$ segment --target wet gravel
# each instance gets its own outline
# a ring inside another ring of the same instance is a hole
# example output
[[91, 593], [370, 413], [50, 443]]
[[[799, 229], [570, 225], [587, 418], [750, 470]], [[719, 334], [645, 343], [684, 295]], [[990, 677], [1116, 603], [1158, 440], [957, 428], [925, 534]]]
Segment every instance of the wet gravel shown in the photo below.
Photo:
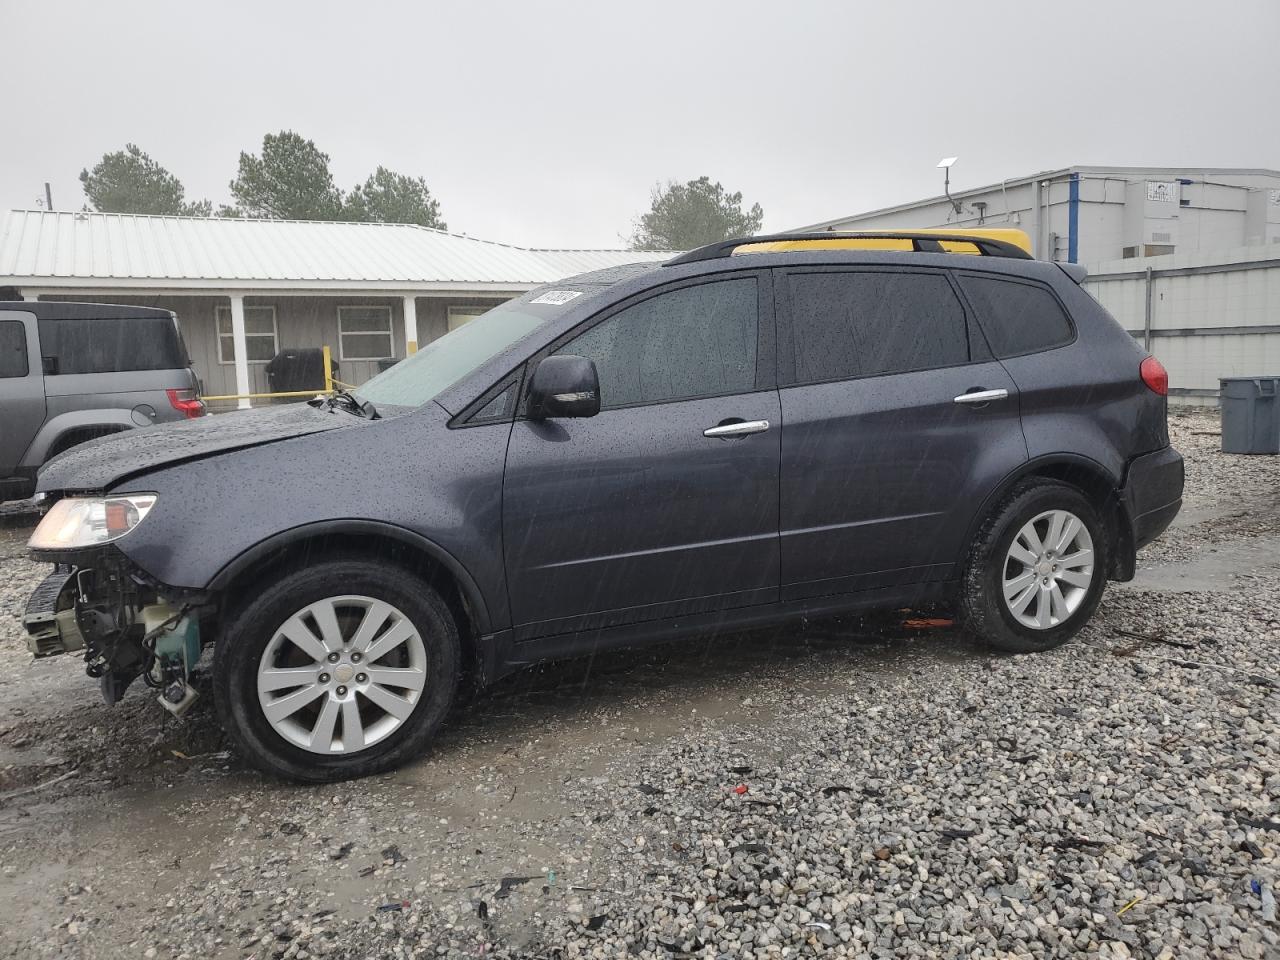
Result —
[[[903, 629], [896, 620], [811, 623], [776, 633], [677, 644], [541, 669], [511, 679], [462, 709], [431, 756], [397, 773], [357, 783], [299, 789], [260, 778], [226, 756], [206, 708], [181, 723], [166, 719], [140, 690], [108, 710], [70, 661], [31, 663], [19, 649], [16, 616], [41, 568], [7, 552], [0, 537], [0, 890], [5, 929], [0, 956], [25, 957], [748, 957], [1011, 957], [1280, 958], [1280, 870], [1280, 576], [1254, 572], [1237, 575], [1229, 592], [1110, 590], [1096, 619], [1074, 643], [1043, 655], [1012, 657], [979, 651], [947, 629]], [[1188, 457], [1188, 523], [1144, 553], [1144, 566], [1178, 563], [1271, 536], [1280, 515], [1280, 458], [1222, 457], [1209, 416], [1174, 418], [1175, 441]]]

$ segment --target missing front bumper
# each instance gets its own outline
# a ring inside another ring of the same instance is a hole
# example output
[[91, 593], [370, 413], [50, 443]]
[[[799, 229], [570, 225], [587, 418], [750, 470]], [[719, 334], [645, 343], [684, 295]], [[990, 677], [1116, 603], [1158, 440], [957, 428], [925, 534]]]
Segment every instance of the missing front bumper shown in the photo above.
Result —
[[174, 713], [182, 713], [196, 696], [188, 681], [201, 654], [199, 611], [203, 597], [193, 594], [173, 596], [120, 558], [103, 554], [94, 566], [81, 567], [68, 563], [58, 565], [31, 594], [24, 617], [28, 649], [37, 658], [82, 651], [87, 675], [100, 681], [102, 695], [108, 703], [116, 703], [139, 675], [158, 692], [163, 705]]
[[28, 600], [23, 620], [27, 635], [26, 640], [28, 648], [34, 657], [41, 658], [82, 650], [85, 646], [85, 639], [77, 623], [74, 606], [76, 572], [74, 568], [58, 568], [41, 582]]

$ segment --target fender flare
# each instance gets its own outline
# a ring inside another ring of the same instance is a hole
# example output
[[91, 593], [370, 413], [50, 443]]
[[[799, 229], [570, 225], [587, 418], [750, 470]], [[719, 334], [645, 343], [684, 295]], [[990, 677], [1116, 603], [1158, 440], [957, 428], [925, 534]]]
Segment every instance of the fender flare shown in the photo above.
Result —
[[471, 574], [452, 554], [434, 542], [407, 528], [380, 521], [356, 519], [318, 521], [297, 526], [277, 533], [253, 545], [228, 562], [214, 576], [206, 588], [212, 591], [221, 591], [240, 573], [272, 552], [307, 539], [335, 535], [372, 535], [392, 539], [426, 555], [439, 564], [455, 579], [476, 621], [476, 632], [482, 636], [491, 633], [490, 617], [483, 595]]
[[[1084, 455], [1072, 453], [1055, 453], [1043, 455], [1027, 460], [1012, 471], [985, 497], [970, 520], [963, 547], [966, 552], [978, 531], [993, 509], [1018, 482], [1027, 477], [1038, 473], [1046, 467], [1074, 467], [1086, 470], [1106, 480], [1114, 496], [1114, 507], [1118, 510], [1122, 528], [1116, 534], [1123, 541], [1127, 533], [1131, 538], [1131, 519], [1120, 495], [1123, 480], [1104, 465]], [[964, 555], [958, 558], [959, 565], [964, 565]]]
[[57, 415], [45, 422], [29, 444], [21, 465], [30, 468], [39, 468], [49, 459], [49, 452], [63, 435], [75, 430], [99, 428], [111, 428], [112, 432], [122, 432], [127, 429], [137, 429], [141, 426], [133, 420], [131, 409], [109, 408], [100, 408], [71, 411]]

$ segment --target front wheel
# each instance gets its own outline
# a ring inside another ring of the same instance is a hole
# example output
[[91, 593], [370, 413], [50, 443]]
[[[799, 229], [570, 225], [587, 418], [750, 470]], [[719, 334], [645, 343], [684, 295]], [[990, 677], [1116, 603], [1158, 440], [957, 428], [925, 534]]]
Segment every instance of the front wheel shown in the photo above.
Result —
[[962, 586], [961, 614], [968, 629], [989, 645], [1015, 653], [1048, 650], [1072, 638], [1090, 618], [1101, 600], [1109, 561], [1108, 533], [1092, 504], [1077, 488], [1055, 481], [1034, 478], [1017, 486], [992, 514], [972, 544]]
[[360, 777], [390, 769], [423, 752], [451, 707], [458, 685], [460, 639], [448, 608], [433, 589], [403, 570], [366, 561], [332, 561], [288, 574], [264, 590], [234, 615], [218, 644], [214, 661], [215, 697], [220, 717], [239, 752], [258, 769], [294, 780], [320, 782]]

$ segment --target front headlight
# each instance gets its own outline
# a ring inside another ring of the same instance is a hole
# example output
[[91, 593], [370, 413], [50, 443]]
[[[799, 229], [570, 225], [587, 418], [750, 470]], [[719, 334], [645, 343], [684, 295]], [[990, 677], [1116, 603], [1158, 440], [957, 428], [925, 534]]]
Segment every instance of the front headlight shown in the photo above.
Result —
[[135, 494], [104, 497], [83, 498], [77, 497], [65, 498], [57, 502], [43, 518], [29, 540], [28, 547], [35, 550], [60, 550], [81, 549], [111, 542], [127, 534], [147, 516], [158, 498], [153, 494]]

